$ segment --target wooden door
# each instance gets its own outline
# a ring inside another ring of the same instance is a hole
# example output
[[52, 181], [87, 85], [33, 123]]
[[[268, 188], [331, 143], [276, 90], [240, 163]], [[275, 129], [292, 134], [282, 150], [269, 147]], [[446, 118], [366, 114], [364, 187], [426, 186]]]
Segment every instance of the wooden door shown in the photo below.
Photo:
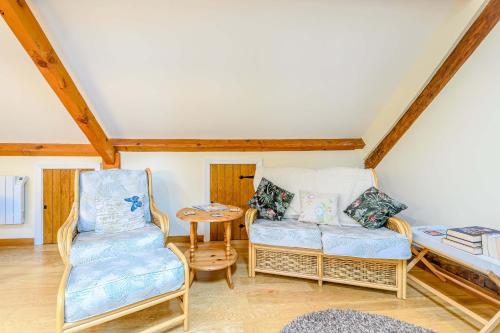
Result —
[[[254, 195], [253, 178], [255, 172], [256, 164], [211, 164], [210, 169], [210, 201], [237, 206], [245, 210], [248, 209], [248, 200]], [[232, 222], [232, 239], [236, 240], [249, 239], [244, 226], [244, 217]], [[223, 224], [219, 223], [211, 223], [210, 228], [210, 239], [220, 241], [224, 240]]]
[[45, 244], [57, 243], [57, 232], [60, 227], [66, 220], [70, 212], [74, 197], [74, 181], [76, 169], [43, 169], [43, 176], [43, 239]]

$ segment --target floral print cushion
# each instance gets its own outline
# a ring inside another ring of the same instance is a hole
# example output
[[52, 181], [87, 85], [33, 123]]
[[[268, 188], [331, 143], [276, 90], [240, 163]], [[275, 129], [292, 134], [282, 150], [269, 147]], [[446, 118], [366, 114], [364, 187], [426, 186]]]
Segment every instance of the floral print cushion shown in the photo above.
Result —
[[261, 218], [272, 220], [280, 220], [282, 219], [294, 196], [294, 193], [289, 192], [284, 189], [277, 186], [265, 178], [262, 178], [261, 182], [260, 182], [256, 192], [253, 197], [249, 201], [249, 206], [257, 209]]
[[307, 222], [319, 224], [327, 224], [340, 225], [339, 218], [339, 212], [338, 208], [339, 194], [322, 193], [301, 191], [300, 192], [301, 213], [298, 220], [302, 222]]
[[397, 214], [408, 207], [404, 204], [393, 199], [386, 194], [380, 191], [376, 187], [371, 187], [363, 193], [343, 211], [345, 213], [366, 228], [373, 229], [379, 228], [385, 225], [388, 219], [389, 218]]

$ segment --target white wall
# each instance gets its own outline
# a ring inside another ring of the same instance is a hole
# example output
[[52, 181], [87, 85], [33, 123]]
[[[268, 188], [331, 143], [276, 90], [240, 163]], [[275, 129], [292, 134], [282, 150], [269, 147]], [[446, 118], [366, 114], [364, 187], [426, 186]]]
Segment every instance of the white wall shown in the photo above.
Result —
[[382, 189], [410, 206], [403, 214], [412, 224], [438, 224], [463, 226], [476, 224], [500, 228], [500, 217], [497, 210], [500, 203], [500, 147], [500, 25], [494, 29], [430, 106], [396, 145], [376, 169], [380, 177]]
[[56, 168], [61, 168], [75, 166], [85, 166], [90, 167], [94, 165], [99, 165], [100, 161], [99, 158], [93, 157], [20, 157], [14, 156], [10, 157], [2, 156], [0, 159], [0, 175], [13, 175], [28, 176], [28, 181], [26, 185], [26, 190], [25, 223], [21, 225], [0, 225], [0, 239], [21, 238], [33, 238], [35, 230], [36, 209], [41, 209], [41, 200], [38, 201], [38, 206], [35, 198], [37, 193], [41, 193], [41, 179], [39, 171], [39, 167]]
[[[122, 153], [122, 168], [135, 169], [151, 168], [153, 175], [153, 188], [156, 202], [159, 208], [170, 216], [171, 224], [170, 235], [189, 235], [189, 227], [187, 223], [176, 219], [175, 215], [178, 209], [185, 206], [204, 202], [206, 190], [206, 161], [214, 159], [229, 160], [252, 160], [261, 159], [264, 166], [296, 166], [314, 168], [319, 168], [335, 166], [352, 166], [361, 167], [361, 156], [360, 151], [340, 151], [336, 152], [275, 152], [247, 153]], [[201, 226], [199, 231], [200, 235], [203, 230]]]
[[435, 30], [431, 37], [423, 48], [419, 49], [417, 59], [410, 69], [399, 83], [396, 89], [392, 93], [391, 97], [386, 100], [382, 108], [377, 111], [370, 125], [362, 136], [366, 144], [365, 148], [366, 156], [372, 150], [398, 120], [402, 113], [419, 93], [430, 79], [435, 71], [451, 51], [462, 35], [480, 12], [488, 0], [467, 0], [456, 3], [446, 19], [442, 23], [439, 28]]
[[[332, 166], [361, 166], [361, 150], [355, 151], [321, 152], [276, 152], [250, 153], [122, 153], [122, 168], [133, 169], [143, 169], [149, 167], [153, 173], [153, 188], [155, 199], [159, 208], [168, 214], [171, 220], [171, 235], [189, 235], [188, 225], [184, 222], [175, 220], [175, 212], [183, 206], [205, 202], [206, 180], [206, 161], [215, 159], [226, 160], [261, 160], [265, 166], [299, 166], [317, 168]], [[11, 238], [30, 238], [34, 237], [37, 204], [36, 199], [36, 192], [40, 192], [38, 171], [40, 166], [60, 167], [78, 163], [99, 164], [99, 158], [69, 157], [0, 157], [0, 175], [21, 175], [28, 176], [27, 193], [26, 224], [18, 226], [0, 226], [0, 239]]]

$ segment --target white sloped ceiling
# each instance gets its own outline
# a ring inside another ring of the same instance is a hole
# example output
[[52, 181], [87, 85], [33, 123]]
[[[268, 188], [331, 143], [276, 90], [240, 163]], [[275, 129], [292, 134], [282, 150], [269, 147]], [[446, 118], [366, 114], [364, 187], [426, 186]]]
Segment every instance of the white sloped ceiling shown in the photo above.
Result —
[[[420, 51], [454, 6], [463, 0], [355, 0], [223, 1], [187, 0], [183, 1], [71, 0], [30, 0], [29, 4], [94, 113], [110, 137], [135, 138], [302, 138], [359, 137], [365, 132], [373, 118], [415, 61]], [[10, 68], [0, 68], [0, 100], [9, 102], [2, 106], [2, 113], [15, 113], [7, 116], [9, 121], [19, 118], [29, 119], [24, 131], [2, 123], [0, 141], [85, 141], [50, 89], [3, 22], [0, 26], [0, 39], [8, 52], [0, 52], [0, 60]]]

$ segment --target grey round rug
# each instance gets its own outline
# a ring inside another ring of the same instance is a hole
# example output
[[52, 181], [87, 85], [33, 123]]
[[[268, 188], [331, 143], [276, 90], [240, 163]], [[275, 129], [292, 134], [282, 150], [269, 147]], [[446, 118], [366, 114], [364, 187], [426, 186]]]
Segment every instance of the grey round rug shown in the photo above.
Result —
[[388, 317], [380, 315], [366, 313], [352, 310], [343, 310], [329, 309], [329, 310], [314, 312], [301, 316], [292, 321], [283, 328], [279, 333], [342, 333], [346, 332], [361, 333], [435, 333], [434, 331]]

